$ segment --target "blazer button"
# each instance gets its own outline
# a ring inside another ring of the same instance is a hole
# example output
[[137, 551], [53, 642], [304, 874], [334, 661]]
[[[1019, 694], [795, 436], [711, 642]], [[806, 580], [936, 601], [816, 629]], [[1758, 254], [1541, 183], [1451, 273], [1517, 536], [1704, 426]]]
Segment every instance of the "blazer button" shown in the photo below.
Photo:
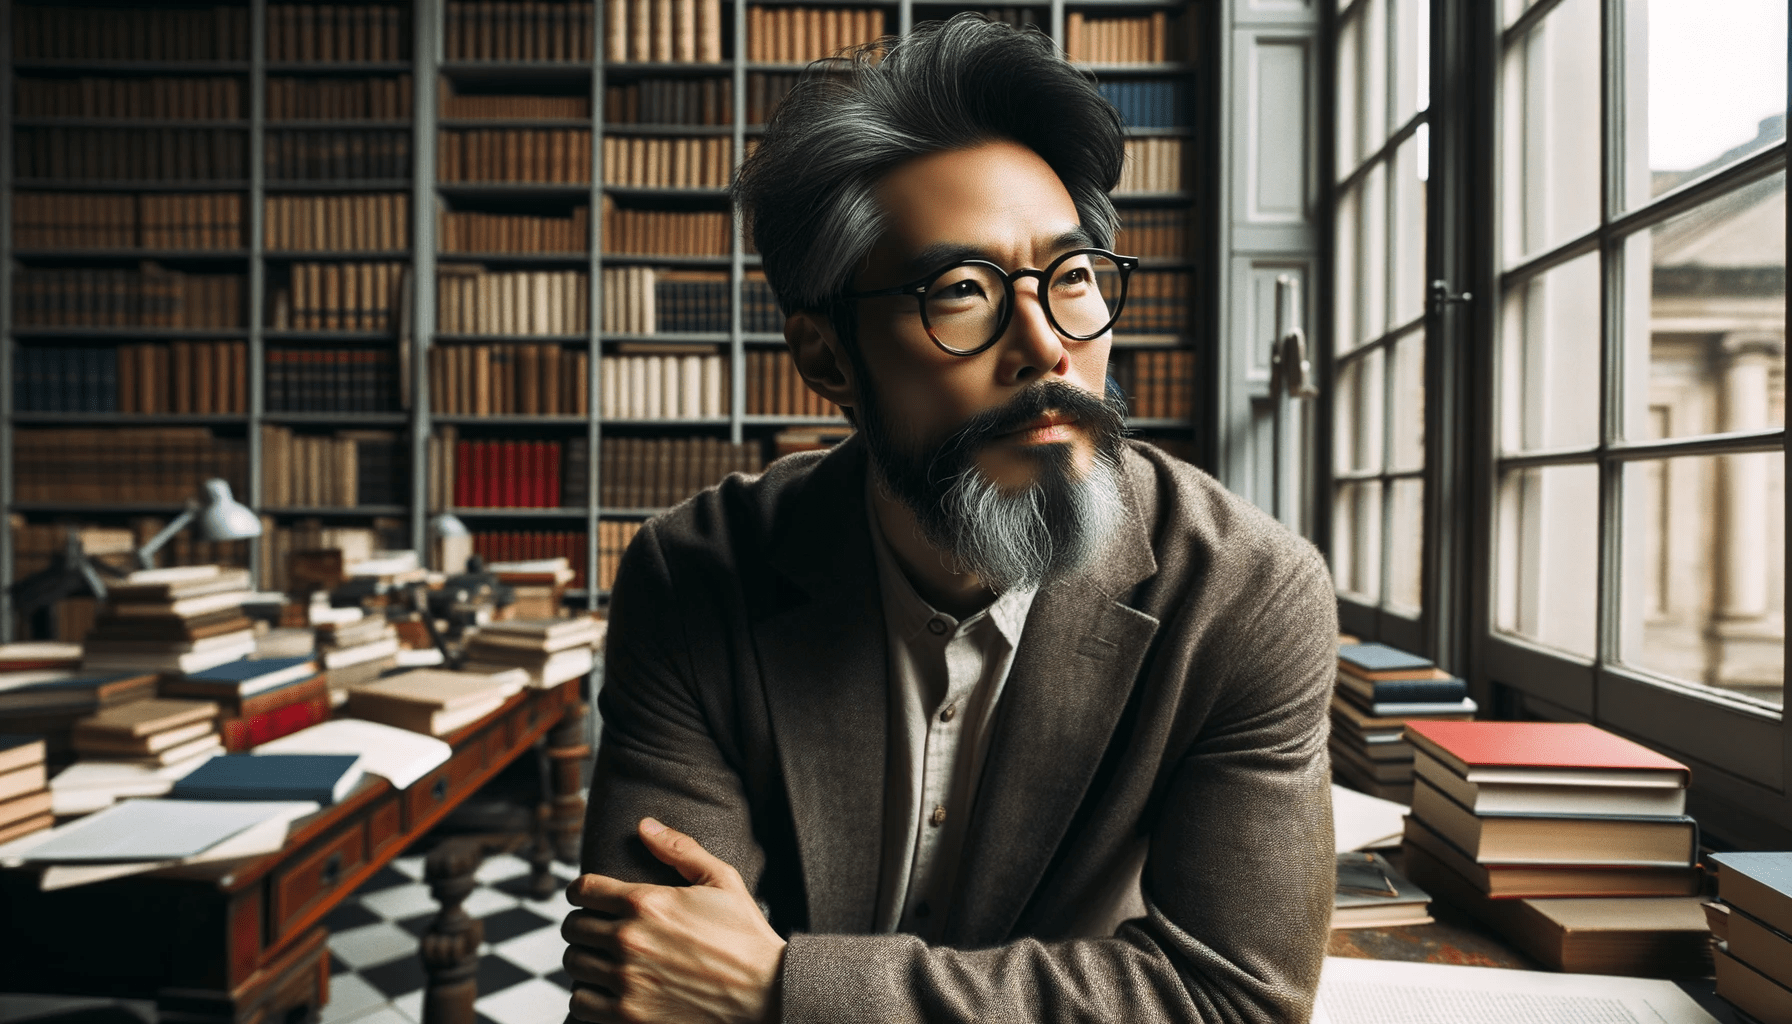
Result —
[[956, 702], [941, 711], [939, 719], [943, 722], [950, 722], [955, 718], [957, 711]]
[[943, 805], [938, 805], [933, 811], [928, 820], [931, 826], [937, 827], [943, 824], [946, 818], [946, 810]]
[[931, 633], [937, 636], [942, 635], [947, 631], [947, 625], [942, 619], [934, 618], [929, 621], [927, 627]]

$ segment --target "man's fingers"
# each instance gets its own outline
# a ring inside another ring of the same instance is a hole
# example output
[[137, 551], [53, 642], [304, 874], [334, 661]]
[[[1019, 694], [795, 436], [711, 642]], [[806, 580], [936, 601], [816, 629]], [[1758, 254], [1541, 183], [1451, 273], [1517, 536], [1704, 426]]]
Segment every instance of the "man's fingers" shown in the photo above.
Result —
[[575, 981], [598, 986], [610, 993], [620, 992], [620, 988], [617, 961], [611, 957], [602, 955], [577, 945], [570, 945], [563, 955], [563, 966], [569, 976]]
[[620, 1001], [616, 996], [602, 989], [577, 983], [569, 1003], [570, 1014], [574, 1018], [594, 1024], [610, 1024], [621, 1019], [619, 1015]]
[[615, 955], [619, 950], [615, 936], [619, 921], [599, 914], [587, 911], [573, 911], [563, 920], [562, 937], [570, 946], [581, 947]]
[[657, 858], [678, 870], [685, 879], [693, 884], [724, 888], [738, 884], [738, 873], [724, 861], [705, 850], [695, 839], [686, 834], [665, 826], [653, 818], [643, 818], [639, 826], [639, 831], [645, 845]]
[[569, 883], [566, 890], [567, 901], [573, 905], [584, 909], [619, 915], [628, 913], [630, 909], [627, 896], [638, 885], [598, 874], [584, 874]]

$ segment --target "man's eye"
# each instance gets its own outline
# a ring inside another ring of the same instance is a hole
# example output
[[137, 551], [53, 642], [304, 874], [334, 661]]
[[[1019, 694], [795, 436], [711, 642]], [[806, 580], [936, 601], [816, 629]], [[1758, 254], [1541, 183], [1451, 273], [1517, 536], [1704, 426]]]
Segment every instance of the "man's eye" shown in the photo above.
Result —
[[1057, 283], [1061, 285], [1077, 285], [1086, 283], [1089, 279], [1088, 269], [1079, 267], [1064, 271], [1059, 277]]
[[980, 282], [972, 278], [968, 278], [948, 284], [935, 290], [937, 297], [944, 299], [970, 299], [983, 297], [985, 293]]

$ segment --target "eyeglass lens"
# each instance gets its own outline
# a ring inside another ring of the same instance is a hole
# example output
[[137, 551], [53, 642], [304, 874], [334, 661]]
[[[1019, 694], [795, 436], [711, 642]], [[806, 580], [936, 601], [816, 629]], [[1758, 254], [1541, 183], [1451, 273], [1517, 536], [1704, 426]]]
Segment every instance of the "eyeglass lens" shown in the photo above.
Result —
[[[928, 326], [941, 344], [953, 349], [974, 350], [993, 340], [1001, 328], [1008, 294], [1001, 272], [987, 264], [969, 264], [951, 268], [937, 278], [922, 296]], [[1040, 291], [1040, 298], [1060, 330], [1075, 339], [1096, 337], [1113, 322], [1123, 293], [1119, 266], [1109, 258], [1092, 253], [1078, 253], [1051, 268], [1051, 279]]]

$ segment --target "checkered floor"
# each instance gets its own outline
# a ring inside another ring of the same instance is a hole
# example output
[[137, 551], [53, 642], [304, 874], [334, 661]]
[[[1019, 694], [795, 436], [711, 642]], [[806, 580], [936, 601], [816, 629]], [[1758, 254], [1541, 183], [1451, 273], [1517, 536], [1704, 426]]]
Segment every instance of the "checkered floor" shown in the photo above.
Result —
[[[438, 908], [422, 880], [423, 857], [399, 857], [383, 869], [327, 917], [332, 974], [329, 1003], [323, 1008], [320, 1024], [416, 1024], [421, 1021], [425, 973], [419, 954], [419, 937], [426, 932]], [[561, 967], [565, 946], [558, 929], [569, 907], [558, 889], [547, 900], [535, 901], [525, 892], [529, 865], [517, 856], [489, 856], [475, 877], [479, 885], [463, 903], [464, 910], [484, 923], [484, 939], [477, 971], [479, 1024], [558, 1024], [566, 1015], [572, 982]], [[577, 875], [571, 866], [555, 863], [551, 869], [562, 883]]]

